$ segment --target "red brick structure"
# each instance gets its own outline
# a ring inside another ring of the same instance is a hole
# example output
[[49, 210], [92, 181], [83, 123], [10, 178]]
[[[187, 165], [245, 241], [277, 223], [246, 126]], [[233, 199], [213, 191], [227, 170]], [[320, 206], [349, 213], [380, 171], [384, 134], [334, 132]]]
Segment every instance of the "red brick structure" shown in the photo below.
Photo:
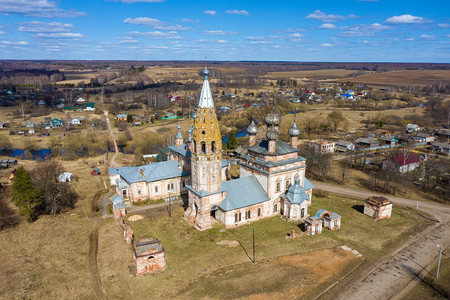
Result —
[[139, 242], [132, 243], [134, 258], [134, 262], [136, 269], [136, 275], [141, 275], [146, 273], [150, 273], [161, 270], [165, 269], [166, 265], [164, 254], [164, 249], [160, 242], [156, 239], [146, 239]]
[[365, 200], [364, 214], [365, 214], [373, 218], [373, 219], [378, 220], [384, 218], [390, 218], [392, 211], [392, 202], [387, 199], [387, 198], [379, 196], [380, 197], [372, 196]]

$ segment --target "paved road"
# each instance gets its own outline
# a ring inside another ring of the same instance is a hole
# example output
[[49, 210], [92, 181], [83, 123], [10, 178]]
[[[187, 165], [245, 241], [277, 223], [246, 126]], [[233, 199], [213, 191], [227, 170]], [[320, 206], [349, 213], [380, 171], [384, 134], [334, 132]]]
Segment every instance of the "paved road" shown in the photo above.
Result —
[[[439, 252], [438, 244], [445, 248], [449, 246], [450, 242], [450, 206], [434, 202], [419, 201], [419, 209], [433, 216], [438, 222], [414, 238], [396, 252], [383, 259], [374, 266], [370, 267], [359, 276], [343, 287], [338, 299], [400, 299], [419, 282], [427, 272], [427, 267], [435, 263]], [[379, 195], [381, 194], [368, 191], [358, 190], [320, 182], [313, 182], [316, 188], [342, 195], [363, 198], [373, 195]], [[415, 208], [418, 201], [389, 195], [383, 195], [390, 199], [395, 205], [403, 205]]]

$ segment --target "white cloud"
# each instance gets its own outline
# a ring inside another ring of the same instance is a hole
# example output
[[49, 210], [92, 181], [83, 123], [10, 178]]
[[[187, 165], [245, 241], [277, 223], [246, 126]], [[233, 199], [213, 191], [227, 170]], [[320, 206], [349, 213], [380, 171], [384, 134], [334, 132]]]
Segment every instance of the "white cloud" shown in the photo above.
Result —
[[289, 29], [285, 29], [279, 30], [275, 30], [276, 33], [289, 33], [302, 32], [306, 31], [305, 29], [301, 28], [293, 28]]
[[299, 38], [303, 37], [303, 35], [299, 33], [292, 33], [294, 34], [289, 34], [289, 37], [294, 38]]
[[335, 45], [328, 43], [324, 43], [320, 46], [325, 47], [331, 47]]
[[406, 41], [414, 41], [416, 39], [414, 38], [407, 38]]
[[33, 35], [33, 37], [42, 38], [81, 38], [86, 37], [82, 34], [78, 33], [40, 33]]
[[7, 45], [19, 45], [23, 46], [24, 45], [28, 45], [28, 42], [24, 41], [7, 41], [3, 40], [5, 41], [0, 41], [0, 44]]
[[185, 23], [195, 23], [200, 21], [197, 19], [195, 20], [187, 18], [183, 18], [179, 20], [178, 21], [178, 22]]
[[132, 36], [140, 36], [152, 38], [178, 38], [180, 37], [176, 36], [177, 32], [175, 31], [164, 32], [158, 31], [153, 31], [143, 32], [134, 31], [127, 33]]
[[245, 10], [227, 10], [226, 13], [229, 14], [234, 14], [248, 16], [250, 15], [249, 12], [248, 12]]
[[445, 28], [449, 28], [450, 26], [450, 24], [448, 23], [442, 23], [438, 24], [438, 27]]
[[357, 16], [353, 15], [346, 16], [329, 14], [329, 15], [319, 10], [315, 10], [314, 13], [312, 13], [305, 17], [308, 19], [315, 19], [319, 20], [323, 22], [336, 22], [342, 20], [344, 20], [350, 18], [357, 18]]
[[419, 38], [426, 39], [432, 39], [436, 38], [432, 35], [423, 34], [419, 36], [421, 37]]
[[265, 38], [261, 36], [249, 36], [245, 38], [248, 40], [262, 40]]
[[73, 30], [74, 26], [71, 24], [66, 23], [66, 24], [61, 23], [57, 22], [51, 22], [49, 23], [37, 21], [33, 21], [31, 22], [24, 22], [19, 24], [21, 25], [18, 29], [18, 31], [25, 32], [35, 32], [35, 33], [39, 32], [43, 33], [48, 32], [68, 32]]
[[211, 15], [216, 15], [216, 11], [214, 10], [207, 10], [203, 12], [206, 14]]
[[83, 12], [79, 12], [75, 10], [63, 10], [57, 6], [56, 2], [52, 1], [44, 0], [0, 0], [0, 13], [7, 14], [18, 14], [26, 16], [38, 17], [51, 18], [65, 18], [81, 16], [87, 14]]
[[385, 23], [392, 24], [405, 24], [424, 23], [426, 20], [424, 18], [410, 15], [411, 14], [407, 14], [405, 15], [395, 16], [388, 18], [385, 22]]
[[217, 40], [217, 42], [222, 44], [227, 43], [229, 43], [225, 40]]
[[153, 18], [143, 17], [140, 17], [136, 18], [126, 18], [123, 22], [130, 24], [144, 25], [149, 26], [155, 26], [162, 25], [162, 23], [160, 20]]
[[162, 25], [154, 26], [155, 29], [161, 30], [178, 31], [187, 31], [192, 29], [191, 27], [187, 27], [175, 24], [173, 25]]
[[209, 35], [232, 35], [237, 34], [237, 32], [229, 31], [215, 30], [211, 30], [209, 31], [204, 31], [204, 34]]
[[5, 32], [1, 31], [0, 30], [0, 35], [2, 35], [7, 34]]
[[253, 45], [262, 44], [273, 44], [273, 42], [269, 41], [252, 41], [249, 43]]
[[119, 40], [119, 43], [126, 44], [138, 43], [138, 41], [130, 37], [119, 37], [115, 39]]
[[335, 29], [336, 27], [336, 25], [329, 23], [325, 23], [321, 25], [317, 28], [324, 29]]
[[383, 25], [379, 23], [374, 23], [369, 25], [365, 24], [362, 24], [358, 26], [348, 27], [349, 26], [345, 26], [338, 28], [345, 31], [339, 34], [339, 36], [355, 37], [368, 36], [373, 36], [374, 34], [383, 30], [392, 29], [392, 27], [387, 25]]

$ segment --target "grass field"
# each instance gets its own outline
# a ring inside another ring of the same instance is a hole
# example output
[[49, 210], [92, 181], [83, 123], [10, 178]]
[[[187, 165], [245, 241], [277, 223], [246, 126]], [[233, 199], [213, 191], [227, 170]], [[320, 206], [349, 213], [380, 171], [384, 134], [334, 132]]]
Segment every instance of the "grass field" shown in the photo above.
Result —
[[424, 85], [429, 84], [435, 82], [446, 81], [450, 81], [450, 70], [406, 70], [404, 71], [395, 71], [389, 72], [375, 73], [363, 75], [357, 77], [347, 78], [339, 80], [341, 82], [350, 82], [366, 84], [379, 85], [384, 85], [388, 86], [393, 85]]
[[[160, 239], [165, 249], [168, 267], [165, 271], [136, 278], [129, 275], [132, 267], [132, 250], [125, 242], [119, 225], [112, 219], [100, 221], [98, 255], [98, 268], [103, 287], [110, 298], [138, 298], [149, 297], [149, 292], [155, 298], [196, 298], [207, 297], [232, 298], [236, 296], [292, 298], [300, 293], [307, 296], [313, 296], [356, 267], [375, 260], [406, 240], [413, 234], [424, 229], [428, 222], [408, 209], [395, 207], [391, 219], [376, 222], [360, 213], [361, 201], [336, 197], [314, 198], [311, 213], [323, 208], [339, 213], [343, 218], [341, 230], [333, 231], [324, 230], [321, 235], [288, 240], [284, 239], [291, 230], [300, 231], [299, 224], [287, 222], [278, 217], [261, 220], [250, 225], [224, 231], [218, 223], [212, 230], [200, 232], [188, 226], [182, 218], [183, 210], [180, 206], [173, 208], [173, 218], [169, 218], [165, 207], [140, 213], [145, 218], [131, 223], [137, 239], [152, 237]], [[73, 212], [56, 216], [42, 216], [34, 223], [22, 223], [16, 228], [0, 232], [0, 253], [2, 257], [0, 281], [6, 283], [2, 289], [2, 298], [94, 298], [94, 291], [88, 264], [89, 234], [98, 218], [90, 212], [90, 200], [96, 192], [102, 189], [102, 178], [86, 175], [94, 161], [76, 161], [65, 167], [81, 178], [73, 184], [82, 197]], [[252, 252], [252, 228], [256, 232], [256, 266], [251, 262]], [[364, 254], [362, 259], [340, 249], [339, 245], [346, 245]], [[224, 241], [238, 241], [240, 245], [233, 247], [217, 244]]]
[[323, 69], [321, 70], [298, 71], [276, 72], [270, 72], [264, 76], [270, 78], [328, 78], [338, 78], [347, 76], [350, 74], [355, 72], [355, 70], [335, 69]]

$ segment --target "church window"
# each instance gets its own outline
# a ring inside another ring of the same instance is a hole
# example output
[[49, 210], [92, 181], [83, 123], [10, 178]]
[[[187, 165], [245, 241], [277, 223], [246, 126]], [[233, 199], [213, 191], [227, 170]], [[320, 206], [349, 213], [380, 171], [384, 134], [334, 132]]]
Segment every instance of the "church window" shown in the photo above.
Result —
[[182, 187], [185, 188], [186, 186], [186, 182], [184, 181], [182, 181]]
[[127, 196], [127, 192], [128, 191], [124, 190], [123, 190], [122, 194], [123, 192], [123, 197], [126, 197]]
[[241, 213], [236, 213], [235, 216], [235, 223], [242, 221], [241, 220]]
[[195, 147], [197, 147], [195, 138], [193, 141], [194, 145], [193, 149], [194, 151], [192, 152], [196, 153], [197, 152], [197, 148]]
[[169, 183], [167, 186], [168, 191], [173, 191], [174, 189], [174, 184], [173, 183]]
[[204, 130], [203, 129], [201, 133], [203, 134], [201, 135], [206, 135], [206, 131]]
[[276, 183], [276, 192], [280, 192], [281, 190], [281, 183], [282, 182], [278, 181]]
[[156, 187], [154, 188], [155, 194], [158, 194], [158, 186], [154, 186]]
[[214, 141], [212, 141], [211, 146], [211, 152], [214, 153], [216, 152], [216, 142]]
[[305, 216], [305, 208], [302, 208], [301, 211], [301, 218], [304, 218]]
[[258, 217], [262, 216], [262, 209], [260, 208], [258, 208]]
[[201, 143], [201, 152], [202, 154], [206, 154], [206, 144], [203, 140]]
[[286, 187], [286, 191], [289, 187], [290, 185], [290, 181], [288, 178], [285, 182]]
[[279, 205], [275, 204], [274, 203], [273, 210], [274, 213], [278, 211], [278, 206]]
[[251, 218], [251, 211], [249, 210], [247, 211], [246, 212], [246, 218], [247, 220]]

